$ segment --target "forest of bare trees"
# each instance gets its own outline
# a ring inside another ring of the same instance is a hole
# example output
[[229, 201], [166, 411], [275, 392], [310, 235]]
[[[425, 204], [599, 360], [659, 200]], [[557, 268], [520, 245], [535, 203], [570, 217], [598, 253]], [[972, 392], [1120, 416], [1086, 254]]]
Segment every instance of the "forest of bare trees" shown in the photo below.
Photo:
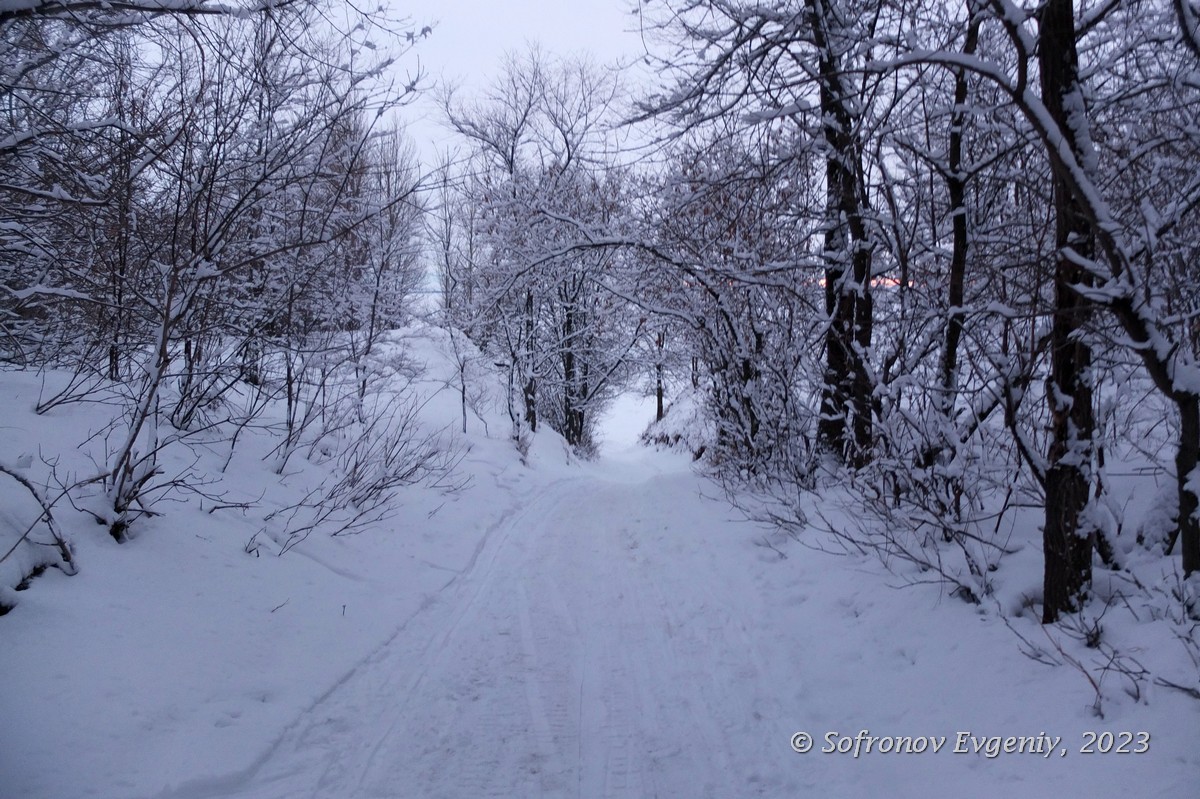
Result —
[[[738, 256], [709, 295], [742, 295], [748, 302], [733, 314], [745, 328], [736, 343], [709, 354], [713, 412], [738, 430], [716, 444], [753, 453], [770, 492], [784, 499], [834, 462], [886, 521], [883, 546], [937, 569], [970, 596], [982, 596], [1005, 548], [995, 533], [1016, 504], [1044, 507], [1044, 622], [1085, 602], [1094, 562], [1119, 570], [1124, 520], [1106, 492], [1105, 460], [1146, 457], [1176, 480], [1170, 529], [1140, 531], [1140, 544], [1179, 554], [1184, 575], [1198, 571], [1196, 341], [1188, 272], [1196, 254], [1196, 15], [1188, 2], [969, 2], [928, 7], [885, 2], [846, 4], [813, 0], [802, 3], [679, 2], [665, 4], [653, 32], [672, 47], [660, 67], [673, 80], [643, 103], [641, 119], [659, 122], [672, 153], [701, 148], [707, 166], [740, 158], [737, 166], [698, 186], [686, 170], [665, 170], [666, 182], [688, 180], [687, 207], [699, 207], [710, 228], [685, 244], [695, 250], [699, 238]], [[712, 261], [674, 249], [671, 257], [709, 270]], [[930, 539], [955, 547], [962, 567], [951, 566]], [[742, 386], [731, 394], [722, 376], [732, 360]], [[1145, 437], [1152, 426], [1164, 440], [1147, 453]], [[729, 203], [732, 186], [753, 196]], [[714, 314], [699, 311], [696, 331]]]
[[[33, 3], [0, 11], [0, 89], [4, 100], [0, 155], [1, 360], [11, 370], [51, 370], [60, 378], [46, 383], [36, 410], [43, 415], [69, 402], [108, 406], [111, 423], [101, 432], [106, 458], [91, 475], [58, 475], [58, 498], [69, 496], [123, 542], [139, 518], [162, 513], [160, 500], [177, 492], [204, 494], [205, 474], [163, 468], [163, 451], [218, 446], [233, 451], [246, 427], [269, 428], [278, 436], [271, 467], [280, 474], [296, 450], [318, 446], [348, 466], [340, 480], [299, 507], [286, 508], [285, 546], [320, 518], [336, 533], [366, 523], [395, 486], [419, 477], [447, 455], [404, 425], [381, 438], [379, 425], [408, 417], [387, 388], [369, 372], [373, 349], [384, 332], [403, 323], [410, 313], [408, 297], [421, 281], [418, 234], [422, 224], [418, 165], [400, 133], [383, 125], [384, 114], [404, 104], [413, 86], [393, 87], [367, 36], [396, 36], [385, 20], [339, 28], [345, 17], [316, 2], [271, 3], [240, 8], [204, 3]], [[362, 485], [365, 458], [385, 472]]]
[[[1022, 510], [1037, 507], [1045, 557], [1040, 618], [1051, 624], [1087, 605], [1095, 569], [1121, 571], [1134, 545], [1172, 562], [1185, 579], [1200, 570], [1200, 295], [1200, 11], [1191, 0], [966, 0], [937, 4], [874, 0], [665, 0], [644, 4], [639, 18], [656, 86], [633, 85], [608, 68], [534, 48], [512, 54], [477, 95], [443, 87], [438, 95], [449, 142], [443, 164], [423, 170], [397, 131], [385, 127], [416, 88], [395, 81], [364, 36], [414, 41], [386, 24], [341, 30], [318, 2], [269, 3], [237, 11], [198, 0], [192, 3], [0, 3], [0, 358], [6, 369], [65, 371], [71, 379], [41, 400], [42, 412], [67, 402], [109, 403], [108, 459], [86, 483], [104, 496], [85, 505], [121, 541], [167, 487], [203, 490], [197, 476], [164, 474], [156, 466], [161, 448], [221, 438], [230, 448], [269, 403], [282, 405], [277, 466], [332, 431], [353, 443], [372, 428], [370, 356], [378, 337], [414, 313], [413, 290], [437, 282], [437, 321], [457, 330], [506, 381], [511, 434], [519, 446], [547, 426], [583, 454], [593, 452], [596, 419], [618, 391], [657, 392], [659, 422], [687, 395], [713, 432], [698, 456], [750, 513], [800, 535], [811, 520], [798, 498], [836, 486], [854, 498], [862, 528], [833, 530], [850, 547], [927, 569], [967, 601], [982, 602], [1009, 549], [1007, 531]], [[1125, 519], [1107, 470], [1119, 462], [1170, 482], [1168, 525]], [[395, 484], [443, 467], [445, 454], [431, 442], [407, 452]], [[363, 523], [362, 515], [331, 523], [316, 496], [296, 530]], [[466, 426], [469, 354], [462, 350], [460, 387]]]
[[[600, 387], [579, 389], [580, 375], [672, 375], [671, 385], [698, 389], [715, 432], [705, 458], [736, 495], [752, 491], [778, 500], [767, 516], [787, 528], [805, 525], [793, 499], [836, 474], [875, 519], [861, 531], [841, 531], [854, 546], [873, 547], [937, 571], [978, 602], [1006, 550], [1002, 532], [1020, 507], [1041, 506], [1045, 557], [1043, 619], [1049, 623], [1086, 602], [1094, 565], [1122, 569], [1121, 535], [1179, 560], [1184, 576], [1200, 570], [1195, 469], [1200, 438], [1193, 280], [1197, 235], [1197, 16], [1188, 2], [968, 2], [930, 6], [887, 2], [742, 3], [731, 0], [683, 0], [647, 5], [642, 18], [654, 72], [663, 79], [631, 109], [614, 109], [600, 73], [536, 53], [510, 62], [488, 96], [469, 108], [448, 100], [447, 111], [469, 154], [447, 190], [456, 214], [438, 242], [447, 309], [480, 345], [497, 351], [511, 370], [514, 425], [534, 429], [542, 418], [578, 445], [587, 435], [572, 417]], [[1107, 487], [1106, 460], [1158, 469], [1173, 480], [1171, 525], [1132, 532]], [[632, 120], [647, 146], [617, 158], [599, 134]]]

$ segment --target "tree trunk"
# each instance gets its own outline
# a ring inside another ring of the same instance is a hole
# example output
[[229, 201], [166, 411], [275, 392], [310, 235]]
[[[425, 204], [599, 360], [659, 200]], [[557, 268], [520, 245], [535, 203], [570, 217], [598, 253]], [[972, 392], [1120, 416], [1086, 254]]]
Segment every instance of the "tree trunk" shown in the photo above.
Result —
[[663, 356], [665, 345], [665, 332], [660, 330], [656, 336], [656, 341], [657, 357], [655, 367], [656, 389], [656, 421], [662, 421], [665, 415], [664, 404], [664, 373]]
[[829, 322], [826, 338], [826, 367], [817, 434], [825, 447], [845, 458], [854, 468], [868, 464], [873, 437], [871, 397], [873, 385], [864, 360], [871, 344], [873, 313], [870, 291], [872, 257], [862, 212], [862, 194], [859, 182], [860, 161], [853, 133], [854, 117], [847, 105], [838, 60], [827, 30], [828, 12], [822, 0], [808, 0], [814, 42], [819, 52], [820, 97], [826, 147], [827, 198], [825, 244], [825, 307]]
[[[952, 224], [952, 249], [949, 272], [947, 301], [949, 308], [943, 354], [941, 361], [940, 391], [937, 395], [938, 412], [949, 421], [952, 414], [957, 386], [958, 350], [963, 330], [963, 305], [965, 297], [965, 274], [970, 243], [966, 199], [967, 176], [963, 171], [963, 140], [969, 87], [965, 70], [959, 69], [955, 77], [954, 108], [952, 112], [946, 180]], [[963, 49], [964, 55], [973, 55], [977, 49], [979, 22], [976, 18], [970, 23]]]
[[1177, 520], [1177, 530], [1182, 542], [1182, 565], [1185, 576], [1200, 571], [1200, 522], [1197, 518], [1198, 500], [1195, 490], [1189, 487], [1189, 480], [1200, 477], [1195, 471], [1200, 457], [1200, 398], [1194, 395], [1187, 395], [1177, 399], [1181, 420], [1180, 442], [1176, 460], [1179, 505]]
[[535, 331], [535, 305], [532, 291], [526, 291], [525, 304], [525, 342], [526, 380], [523, 387], [523, 394], [525, 409], [525, 421], [530, 431], [536, 433], [537, 429], [537, 383], [534, 371], [533, 339]]
[[575, 427], [577, 385], [578, 381], [574, 348], [575, 342], [574, 310], [569, 302], [564, 301], [562, 332], [560, 351], [563, 367], [563, 432], [568, 444], [574, 446], [580, 443]]
[[[1085, 512], [1088, 505], [1095, 420], [1090, 382], [1091, 352], [1083, 337], [1092, 306], [1073, 287], [1093, 283], [1088, 273], [1072, 260], [1069, 250], [1085, 258], [1093, 257], [1094, 232], [1081, 204], [1060, 175], [1054, 181], [1057, 250], [1054, 269], [1055, 311], [1051, 332], [1051, 365], [1046, 391], [1051, 417], [1051, 435], [1045, 479], [1044, 574], [1044, 624], [1056, 621], [1061, 613], [1076, 610], [1091, 580], [1091, 567], [1096, 531]], [[1043, 101], [1056, 124], [1069, 136], [1072, 149], [1079, 153], [1078, 125], [1086, 125], [1078, 72], [1072, 0], [1050, 0], [1041, 11], [1039, 57]]]

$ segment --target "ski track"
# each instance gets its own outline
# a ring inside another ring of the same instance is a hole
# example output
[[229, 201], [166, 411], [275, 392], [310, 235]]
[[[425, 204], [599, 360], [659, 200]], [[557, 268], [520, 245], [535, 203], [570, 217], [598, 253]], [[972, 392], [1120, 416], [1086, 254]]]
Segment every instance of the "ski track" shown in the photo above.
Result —
[[[724, 799], [735, 797], [930, 795], [1009, 796], [1033, 781], [1031, 796], [1083, 795], [1069, 787], [1084, 778], [1098, 796], [1114, 785], [1159, 785], [1143, 795], [1184, 796], [1155, 775], [1193, 769], [1194, 758], [1166, 742], [1152, 759], [988, 759], [969, 755], [867, 756], [794, 755], [787, 742], [796, 728], [852, 734], [868, 727], [891, 734], [1059, 733], [1096, 727], [1089, 713], [1065, 714], [1052, 698], [1011, 703], [1006, 697], [1022, 691], [1023, 655], [987, 645], [988, 620], [969, 609], [950, 606], [961, 622], [950, 640], [943, 635], [944, 616], [914, 625], [907, 606], [878, 591], [862, 591], [820, 560], [782, 573], [748, 541], [755, 536], [721, 502], [701, 497], [705, 481], [690, 472], [646, 464], [585, 464], [570, 478], [528, 487], [496, 478], [515, 494], [461, 567], [385, 642], [326, 691], [249, 769], [179, 785], [160, 799], [474, 799], [481, 797]], [[1055, 692], [1074, 688], [1064, 671]], [[980, 678], [1000, 687], [979, 691]], [[870, 624], [850, 622], [870, 614]]]
[[[734, 612], [711, 601], [709, 585], [720, 569], [689, 541], [687, 520], [660, 495], [658, 480], [695, 480], [689, 475], [672, 475], [636, 482], [581, 478], [555, 482], [507, 513], [486, 533], [470, 562], [388, 641], [307, 712], [250, 773], [222, 778], [172, 794], [177, 799], [220, 796], [247, 799], [349, 799], [353, 797], [636, 797], [772, 795], [798, 786], [769, 783], [755, 775], [768, 770], [750, 761], [780, 747], [778, 703], [758, 688], [773, 680], [754, 637], [744, 625], [746, 607]], [[671, 568], [683, 556], [696, 568]]]

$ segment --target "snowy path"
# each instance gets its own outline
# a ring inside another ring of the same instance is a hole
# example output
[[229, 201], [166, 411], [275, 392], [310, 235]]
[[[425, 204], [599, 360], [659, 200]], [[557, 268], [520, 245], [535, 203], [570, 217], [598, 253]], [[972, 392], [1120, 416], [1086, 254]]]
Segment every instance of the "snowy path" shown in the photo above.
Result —
[[636, 478], [631, 483], [584, 477], [553, 484], [488, 532], [474, 562], [416, 616], [401, 634], [322, 701], [242, 785], [196, 786], [178, 796], [299, 797], [730, 796], [774, 790], [740, 778], [747, 753], [787, 755], [787, 734], [766, 719], [779, 717], [779, 702], [758, 687], [770, 685], [754, 635], [745, 626], [749, 617], [716, 601], [728, 593], [712, 586], [721, 574], [680, 567], [687, 551], [702, 543], [688, 533], [707, 526], [716, 506], [692, 495], [693, 515], [673, 504], [681, 489], [696, 491], [695, 477], [677, 473]]
[[[423, 606], [396, 635], [296, 722], [251, 771], [178, 787], [170, 799], [354, 799], [360, 797], [684, 797], [1113, 795], [1113, 786], [1141, 786], [1140, 796], [1185, 796], [1198, 765], [1182, 734], [1198, 715], [1182, 705], [1149, 756], [1076, 755], [1083, 730], [1123, 729], [1120, 712], [1102, 723], [1087, 715], [1085, 687], [1066, 669], [1036, 671], [995, 620], [980, 618], [968, 606], [886, 587], [874, 573], [855, 580], [855, 563], [801, 550], [786, 561], [753, 544], [754, 531], [713, 500], [699, 497], [705, 484], [676, 459], [583, 466], [571, 477], [549, 483], [488, 530], [469, 565]], [[788, 744], [793, 731], [807, 730], [819, 738], [833, 730], [850, 736], [867, 727], [876, 735], [950, 736], [945, 752], [915, 755], [794, 754]], [[978, 735], [1060, 735], [1070, 756], [951, 754], [958, 730]]]
[[[1073, 667], [1047, 668], [1027, 659], [995, 606], [971, 606], [928, 584], [901, 588], [873, 556], [835, 557], [803, 546], [822, 540], [817, 530], [762, 546], [764, 531], [739, 519], [683, 455], [631, 447], [647, 415], [644, 399], [632, 398], [610, 414], [613, 451], [596, 463], [569, 462], [560, 438], [539, 435], [523, 464], [509, 441], [474, 430], [463, 466], [472, 485], [455, 496], [413, 487], [390, 523], [356, 536], [313, 536], [285, 557], [251, 557], [244, 546], [263, 529], [261, 515], [187, 505], [145, 523], [137, 541], [120, 546], [81, 514], [72, 530], [85, 570], [70, 578], [52, 570], [39, 578], [0, 627], [0, 799], [401, 799], [501, 797], [668, 799], [759, 797], [1143, 797], [1193, 799], [1200, 774], [1200, 702], [1148, 684], [1135, 700], [1118, 673], [1106, 675], [1103, 719], [1092, 714], [1093, 686]], [[829, 734], [848, 744], [865, 729], [871, 735], [944, 740], [937, 753], [821, 753]], [[1053, 755], [954, 751], [959, 735], [1062, 738]], [[1007, 597], [1037, 596], [1040, 552], [1030, 546], [994, 575]], [[1145, 754], [1083, 754], [1087, 733], [1149, 734]], [[251, 496], [264, 484], [263, 466], [252, 452], [227, 482]], [[809, 508], [841, 524], [858, 509], [838, 506], [836, 485]], [[1024, 635], [1047, 648], [1065, 633], [1024, 619]], [[788, 743], [800, 730], [814, 736], [815, 750], [797, 755]], [[32, 433], [12, 451], [37, 451], [43, 442]], [[1153, 646], [1179, 646], [1167, 635]]]

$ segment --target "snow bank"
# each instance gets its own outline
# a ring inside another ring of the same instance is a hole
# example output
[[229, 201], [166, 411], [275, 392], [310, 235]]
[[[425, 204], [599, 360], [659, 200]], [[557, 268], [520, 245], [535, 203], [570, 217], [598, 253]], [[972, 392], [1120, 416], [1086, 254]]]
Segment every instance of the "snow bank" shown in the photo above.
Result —
[[704, 396], [701, 390], [688, 388], [667, 405], [663, 420], [652, 421], [640, 437], [643, 442], [654, 446], [678, 448], [687, 451], [696, 459], [701, 457], [716, 435], [713, 425], [704, 412]]
[[[132, 542], [118, 546], [103, 527], [63, 502], [55, 510], [76, 551], [80, 572], [71, 578], [51, 568], [18, 593], [11, 590], [34, 567], [45, 547], [23, 547], [0, 567], [4, 601], [17, 607], [0, 620], [0, 669], [8, 684], [0, 696], [0, 795], [31, 798], [150, 796], [175, 786], [248, 769], [267, 754], [286, 728], [437, 596], [469, 564], [489, 526], [521, 503], [533, 483], [510, 440], [497, 401], [498, 386], [479, 370], [467, 376], [472, 394], [464, 437], [458, 397], [459, 368], [447, 355], [448, 333], [421, 327], [394, 332], [380, 357], [380, 369], [391, 368], [419, 401], [421, 430], [443, 434], [462, 456], [453, 492], [418, 486], [402, 489], [389, 516], [368, 533], [332, 537], [317, 530], [285, 553], [263, 533], [266, 513], [298, 498], [328, 476], [333, 464], [295, 454], [282, 475], [274, 475], [268, 454], [278, 439], [263, 430], [248, 430], [224, 472], [229, 447], [219, 442], [163, 454], [164, 471], [191, 469], [204, 493], [176, 492], [155, 508], [163, 515], [137, 521]], [[44, 386], [36, 374], [2, 372], [0, 394], [7, 409], [0, 451], [43, 486], [99, 473], [105, 461], [104, 436], [112, 408], [86, 403], [63, 405], [40, 417], [32, 411]], [[37, 514], [16, 483], [0, 475], [0, 526], [8, 541]]]

